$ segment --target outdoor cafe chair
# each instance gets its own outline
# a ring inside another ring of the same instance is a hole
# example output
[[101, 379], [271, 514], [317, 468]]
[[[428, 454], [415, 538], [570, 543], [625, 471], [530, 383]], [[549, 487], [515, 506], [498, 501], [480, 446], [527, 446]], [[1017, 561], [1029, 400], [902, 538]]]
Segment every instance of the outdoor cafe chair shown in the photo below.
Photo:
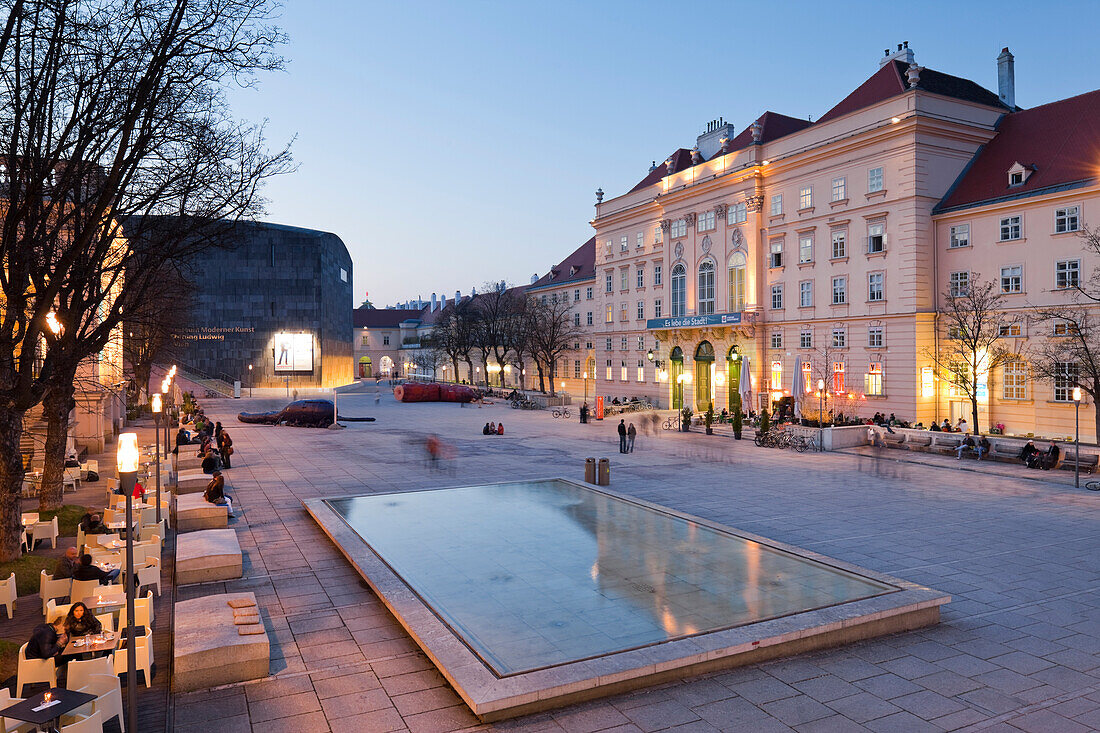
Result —
[[[153, 603], [152, 592], [150, 589], [144, 597], [139, 597], [134, 599], [135, 613], [135, 626], [143, 626], [147, 628], [151, 628], [153, 620]], [[128, 619], [125, 606], [119, 611], [119, 623], [118, 628], [121, 630], [126, 628]]]
[[60, 728], [60, 733], [103, 733], [103, 719], [101, 713], [96, 712], [89, 716], [81, 718], [75, 722], [65, 725]]
[[44, 568], [40, 573], [40, 589], [39, 594], [43, 604], [43, 614], [46, 615], [47, 611], [47, 603], [50, 599], [63, 598], [68, 598], [70, 595], [72, 578], [53, 579]]
[[[147, 688], [151, 687], [152, 645], [152, 630], [146, 625], [144, 635], [138, 635], [135, 639], [135, 647], [136, 669], [143, 671]], [[116, 676], [127, 672], [128, 660], [127, 653], [128, 653], [126, 640], [120, 640], [119, 647], [114, 654], [114, 669]], [[120, 632], [124, 627], [120, 626]]]
[[[0, 730], [3, 733], [36, 733], [36, 727], [28, 723], [11, 718], [0, 718]], [[10, 691], [6, 686], [0, 689], [0, 710], [5, 709], [13, 705], [24, 701], [20, 698], [13, 698]]]
[[96, 714], [101, 715], [104, 722], [117, 716], [121, 732], [125, 733], [125, 715], [122, 702], [121, 687], [119, 679], [109, 668], [104, 672], [93, 675], [85, 686], [79, 690], [83, 692], [96, 695], [96, 699], [91, 704]]
[[74, 467], [70, 468], [65, 468], [63, 476], [63, 491], [68, 487], [72, 486], [72, 491], [78, 491], [80, 483], [80, 471], [79, 467]]
[[68, 613], [73, 603], [63, 604], [58, 604], [52, 599], [46, 602], [45, 622], [50, 625], [59, 617], [64, 618]]
[[147, 558], [145, 567], [139, 568], [137, 572], [137, 583], [138, 591], [147, 586], [152, 585], [156, 585], [156, 593], [158, 597], [161, 595], [161, 569], [160, 562], [155, 558]]
[[40, 539], [48, 539], [52, 548], [56, 548], [56, 542], [59, 535], [57, 516], [55, 515], [50, 521], [46, 522], [38, 521], [30, 527], [31, 540], [30, 544], [32, 551]]
[[28, 659], [25, 654], [28, 643], [24, 643], [19, 649], [17, 667], [17, 681], [16, 688], [18, 696], [23, 697], [23, 690], [26, 685], [38, 683], [48, 683], [51, 688], [57, 687], [57, 668], [53, 659]]
[[[66, 688], [72, 690], [79, 690], [87, 685], [93, 675], [108, 675], [117, 681], [113, 674], [113, 661], [110, 655], [88, 660], [70, 660], [67, 665], [67, 673]], [[89, 691], [90, 694], [96, 694]]]
[[17, 601], [17, 591], [15, 574], [13, 571], [9, 578], [0, 582], [0, 604], [7, 607], [8, 618], [12, 620], [16, 599]]
[[101, 586], [99, 580], [94, 579], [90, 580], [73, 580], [70, 596], [70, 600], [74, 603], [89, 597], [96, 596], [100, 591]]

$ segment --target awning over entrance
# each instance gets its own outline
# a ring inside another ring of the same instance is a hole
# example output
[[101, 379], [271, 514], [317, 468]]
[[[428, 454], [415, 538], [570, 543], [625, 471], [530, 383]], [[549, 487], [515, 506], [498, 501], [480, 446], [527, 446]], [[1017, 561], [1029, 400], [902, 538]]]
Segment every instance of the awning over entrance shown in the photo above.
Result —
[[359, 359], [359, 363], [364, 364], [371, 364], [372, 362], [371, 358], [368, 356], [364, 356]]

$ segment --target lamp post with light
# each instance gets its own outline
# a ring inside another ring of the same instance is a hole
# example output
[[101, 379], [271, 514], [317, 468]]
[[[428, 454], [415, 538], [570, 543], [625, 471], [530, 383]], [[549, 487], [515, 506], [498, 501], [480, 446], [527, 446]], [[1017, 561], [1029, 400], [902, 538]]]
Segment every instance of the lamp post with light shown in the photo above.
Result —
[[138, 731], [136, 715], [136, 699], [137, 693], [136, 674], [135, 603], [133, 543], [133, 493], [137, 478], [139, 451], [136, 433], [121, 433], [119, 437], [117, 456], [117, 465], [119, 485], [125, 497], [125, 516], [126, 530], [124, 588], [126, 602], [127, 622], [126, 634], [127, 666], [127, 730]]
[[252, 398], [252, 387], [253, 381], [252, 383], [253, 378], [252, 373], [253, 369], [253, 365], [249, 363], [248, 368], [249, 390], [249, 397]]
[[1080, 488], [1079, 477], [1079, 471], [1080, 467], [1079, 458], [1079, 409], [1082, 397], [1082, 392], [1080, 387], [1073, 387], [1072, 395], [1075, 406], [1075, 464], [1074, 468], [1075, 478], [1075, 488]]
[[161, 484], [160, 461], [160, 425], [162, 414], [162, 400], [160, 392], [152, 395], [151, 406], [155, 422], [156, 446], [155, 462], [156, 478], [156, 520], [158, 524], [161, 520]]
[[817, 384], [819, 396], [819, 451], [824, 451], [823, 439], [824, 417], [825, 379], [819, 379]]

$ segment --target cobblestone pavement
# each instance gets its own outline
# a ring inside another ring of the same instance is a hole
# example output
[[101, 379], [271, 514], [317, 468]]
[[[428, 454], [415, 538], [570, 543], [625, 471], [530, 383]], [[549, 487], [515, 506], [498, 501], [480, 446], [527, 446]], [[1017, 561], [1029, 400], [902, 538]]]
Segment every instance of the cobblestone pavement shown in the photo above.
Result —
[[[255, 591], [274, 641], [270, 679], [173, 697], [171, 726], [178, 731], [408, 731], [429, 733], [471, 729], [511, 731], [802, 731], [1078, 731], [1100, 729], [1100, 585], [1097, 494], [1027, 477], [958, 470], [956, 462], [910, 463], [859, 454], [805, 454], [757, 448], [749, 441], [665, 432], [639, 438], [635, 454], [619, 456], [613, 421], [585, 426], [497, 404], [483, 409], [446, 404], [397, 405], [386, 390], [377, 405], [373, 394], [340, 396], [342, 414], [378, 416], [376, 423], [351, 423], [343, 432], [236, 424], [235, 411], [280, 408], [287, 400], [209, 400], [206, 412], [224, 421], [238, 447], [228, 481], [241, 516], [234, 525], [246, 555], [243, 581], [178, 587], [177, 600], [230, 589]], [[308, 516], [300, 501], [313, 497], [552, 476], [582, 478], [584, 456], [611, 456], [613, 489], [935, 588], [955, 596], [937, 627], [692, 679], [489, 726], [481, 726]], [[418, 440], [430, 432], [441, 435], [459, 450], [450, 473], [432, 473], [422, 461]], [[481, 426], [488, 421], [505, 421], [504, 437], [481, 436]]]

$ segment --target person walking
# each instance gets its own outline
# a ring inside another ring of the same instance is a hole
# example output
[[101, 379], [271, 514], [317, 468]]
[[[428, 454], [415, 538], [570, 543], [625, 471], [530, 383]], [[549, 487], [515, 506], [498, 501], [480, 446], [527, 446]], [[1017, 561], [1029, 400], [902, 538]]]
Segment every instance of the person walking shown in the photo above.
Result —
[[632, 422], [627, 429], [627, 453], [632, 453], [634, 448], [637, 432], [635, 426]]
[[627, 429], [625, 423], [625, 419], [620, 419], [620, 423], [617, 427], [617, 431], [619, 436], [620, 448], [619, 446], [620, 453], [627, 453]]

